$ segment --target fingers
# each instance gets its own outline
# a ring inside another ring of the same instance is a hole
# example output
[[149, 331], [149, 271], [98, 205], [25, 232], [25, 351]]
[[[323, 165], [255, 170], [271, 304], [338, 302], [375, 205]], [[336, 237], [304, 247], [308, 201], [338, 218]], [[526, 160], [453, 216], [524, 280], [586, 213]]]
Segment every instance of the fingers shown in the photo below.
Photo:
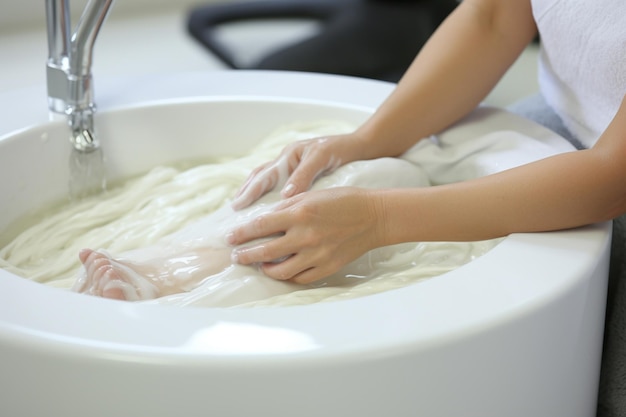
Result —
[[239, 210], [248, 206], [275, 187], [278, 182], [286, 181], [281, 191], [281, 196], [286, 199], [310, 189], [313, 183], [320, 175], [334, 170], [342, 164], [341, 159], [334, 154], [328, 137], [299, 141], [286, 147], [277, 159], [261, 166], [254, 170], [240, 189], [231, 205], [233, 209]]
[[262, 241], [246, 247], [239, 247], [234, 249], [231, 253], [231, 260], [236, 263], [247, 265], [259, 263], [271, 262], [283, 258], [289, 257], [294, 252], [283, 248], [293, 248], [293, 245], [289, 247], [289, 238], [284, 237], [285, 224], [283, 214], [279, 212], [273, 212], [256, 217], [253, 221], [238, 227], [226, 235], [226, 239], [227, 243], [233, 246], [240, 245], [255, 240], [271, 237], [275, 239]]
[[235, 246], [254, 240], [282, 233], [284, 231], [282, 217], [281, 213], [277, 212], [269, 212], [271, 213], [262, 214], [256, 217], [251, 221], [235, 228], [226, 234], [226, 240], [228, 244]]
[[[326, 266], [317, 266], [310, 256], [298, 254], [287, 256], [271, 262], [253, 263], [258, 265], [263, 273], [269, 277], [277, 280], [293, 282], [299, 284], [309, 284], [326, 277], [335, 272]], [[241, 257], [244, 261], [251, 253], [247, 253]]]
[[294, 171], [281, 191], [281, 196], [285, 199], [306, 191], [311, 188], [311, 186], [315, 179], [324, 172], [324, 168], [321, 168], [315, 165], [315, 161], [303, 161]]
[[310, 189], [313, 183], [320, 175], [331, 172], [341, 165], [341, 160], [326, 151], [323, 145], [327, 140], [326, 138], [319, 138], [314, 141], [315, 145], [311, 145], [304, 149], [301, 159], [297, 165], [293, 168], [290, 176], [281, 192], [282, 198], [289, 198]]
[[287, 280], [299, 284], [309, 284], [326, 277], [328, 274], [325, 270], [325, 268], [310, 266], [305, 263], [301, 262], [302, 257], [296, 255], [280, 263], [265, 263], [260, 266], [264, 274], [271, 278], [279, 280]]
[[[258, 242], [248, 246], [237, 247], [231, 251], [231, 260], [235, 263], [246, 265], [259, 264], [278, 264], [290, 259], [294, 253], [300, 249], [298, 242], [293, 242], [291, 238], [285, 235], [286, 223], [283, 221], [284, 215], [279, 211], [259, 216], [252, 221], [231, 231], [226, 238], [227, 242], [232, 246], [243, 244], [255, 240]], [[278, 271], [277, 279], [290, 279], [291, 275], [280, 276], [280, 268]], [[269, 240], [258, 241], [264, 238], [273, 238]]]
[[307, 284], [323, 278], [332, 273], [333, 261], [322, 261], [320, 257], [328, 253], [323, 251], [318, 252], [316, 247], [312, 254], [306, 242], [301, 239], [295, 239], [282, 231], [282, 220], [276, 216], [261, 216], [266, 218], [259, 221], [254, 221], [250, 224], [235, 230], [227, 239], [228, 243], [235, 245], [241, 242], [246, 242], [264, 237], [272, 238], [249, 246], [235, 247], [230, 254], [232, 262], [244, 265], [257, 265], [267, 277], [279, 280], [288, 280], [300, 284]]
[[279, 178], [279, 173], [275, 168], [275, 164], [266, 164], [266, 165], [259, 167], [252, 172], [242, 187], [241, 187], [230, 206], [235, 210], [239, 210], [247, 207], [266, 193], [274, 188]]
[[[289, 247], [278, 241], [281, 239], [276, 239], [269, 242], [251, 247], [237, 249], [233, 250], [233, 261], [245, 265], [258, 265], [265, 275], [276, 280], [289, 281], [300, 284], [308, 284], [323, 278], [326, 276], [325, 268], [321, 268], [310, 265], [311, 261], [309, 257], [298, 254], [292, 254], [281, 256], [279, 254], [287, 252], [282, 248]], [[263, 259], [272, 259], [272, 261], [263, 261]]]

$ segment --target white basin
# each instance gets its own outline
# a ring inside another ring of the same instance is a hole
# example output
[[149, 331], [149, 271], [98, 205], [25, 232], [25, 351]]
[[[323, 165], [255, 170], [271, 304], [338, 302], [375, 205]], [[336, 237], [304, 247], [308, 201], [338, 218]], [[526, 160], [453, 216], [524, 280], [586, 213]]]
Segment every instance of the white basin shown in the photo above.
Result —
[[[98, 416], [328, 416], [563, 417], [594, 416], [599, 372], [611, 224], [605, 223], [561, 232], [511, 235], [482, 257], [447, 274], [397, 290], [346, 301], [285, 308], [183, 308], [129, 303], [89, 297], [31, 282], [0, 270], [0, 414], [13, 417], [44, 415], [69, 417]], [[243, 154], [254, 140], [281, 123], [332, 117], [357, 123], [365, 119], [393, 88], [391, 84], [345, 77], [297, 73], [228, 71], [203, 74], [183, 74], [134, 82], [114, 80], [105, 85], [97, 121], [113, 178], [136, 174], [156, 165], [203, 155]], [[0, 233], [26, 213], [61, 199], [67, 189], [69, 144], [63, 122], [45, 123], [34, 114], [26, 129], [0, 137]], [[569, 146], [532, 123], [510, 117], [511, 128], [542, 137], [547, 145], [565, 149]], [[0, 97], [0, 109], [22, 114], [21, 108]], [[15, 128], [11, 120], [28, 120], [22, 115], [0, 124], [0, 133]], [[208, 142], [210, 135], [230, 140]]]

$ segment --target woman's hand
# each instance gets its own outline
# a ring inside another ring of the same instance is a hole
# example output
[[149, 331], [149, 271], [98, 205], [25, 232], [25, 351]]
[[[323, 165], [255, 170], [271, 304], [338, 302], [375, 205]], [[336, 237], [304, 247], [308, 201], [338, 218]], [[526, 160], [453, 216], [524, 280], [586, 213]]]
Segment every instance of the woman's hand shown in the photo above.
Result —
[[338, 271], [342, 267], [375, 247], [379, 246], [382, 224], [379, 220], [376, 199], [371, 196], [372, 190], [347, 187], [341, 187], [303, 193], [283, 201], [271, 212], [260, 216], [248, 223], [233, 230], [226, 239], [230, 245], [241, 245], [256, 239], [278, 236], [273, 239], [246, 247], [240, 247], [233, 250], [232, 255], [233, 261], [242, 264], [259, 264], [266, 275], [279, 280], [290, 280], [297, 283], [306, 284], [326, 277]]
[[270, 191], [278, 184], [284, 182], [281, 194], [283, 198], [289, 198], [309, 189], [317, 177], [331, 172], [343, 164], [353, 161], [359, 158], [357, 151], [359, 147], [350, 145], [356, 142], [354, 133], [317, 138], [296, 142], [287, 146], [276, 159], [258, 167], [253, 171], [236, 195], [232, 205], [233, 209], [238, 210], [245, 208]]

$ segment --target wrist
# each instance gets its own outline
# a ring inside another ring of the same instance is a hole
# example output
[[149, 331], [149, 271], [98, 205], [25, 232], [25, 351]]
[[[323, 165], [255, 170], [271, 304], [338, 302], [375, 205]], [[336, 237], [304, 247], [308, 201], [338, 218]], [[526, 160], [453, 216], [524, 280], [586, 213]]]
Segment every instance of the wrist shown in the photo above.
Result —
[[387, 126], [390, 124], [371, 120], [361, 126], [354, 134], [358, 144], [357, 148], [363, 155], [362, 159], [373, 159], [385, 157], [397, 157], [401, 155], [423, 138], [418, 132], [414, 132], [409, 125], [406, 129], [397, 129], [396, 125]]
[[[372, 190], [371, 200], [376, 214], [376, 240], [378, 246], [387, 246], [396, 244], [426, 240], [432, 240], [430, 222], [424, 223], [424, 218], [429, 216], [423, 211], [423, 203], [429, 199], [422, 193], [428, 188], [400, 189], [384, 189]], [[416, 199], [419, 194], [420, 198]]]
[[379, 247], [391, 245], [391, 244], [400, 243], [397, 236], [395, 236], [394, 229], [392, 222], [392, 216], [390, 213], [390, 205], [389, 190], [382, 190], [367, 190], [367, 200], [370, 204], [370, 208], [373, 219], [373, 247]]

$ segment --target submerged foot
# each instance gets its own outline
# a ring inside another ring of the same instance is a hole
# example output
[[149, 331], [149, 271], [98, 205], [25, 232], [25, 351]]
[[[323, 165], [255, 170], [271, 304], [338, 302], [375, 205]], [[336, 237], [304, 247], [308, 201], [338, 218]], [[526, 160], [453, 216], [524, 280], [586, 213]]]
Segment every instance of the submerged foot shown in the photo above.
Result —
[[84, 249], [79, 253], [79, 257], [84, 267], [73, 289], [78, 292], [109, 298], [132, 301], [147, 300], [167, 295], [189, 291], [194, 288], [206, 278], [222, 271], [230, 265], [230, 248], [219, 248], [203, 247], [174, 253], [155, 250], [148, 260], [139, 261], [123, 258], [114, 258], [104, 252]]
[[104, 253], [84, 248], [79, 254], [80, 260], [83, 264], [84, 270], [73, 289], [82, 293], [108, 298], [133, 301], [153, 299], [159, 296], [159, 289], [147, 278], [141, 275], [146, 271], [140, 271], [138, 267], [133, 268], [130, 264], [120, 262], [113, 259]]

